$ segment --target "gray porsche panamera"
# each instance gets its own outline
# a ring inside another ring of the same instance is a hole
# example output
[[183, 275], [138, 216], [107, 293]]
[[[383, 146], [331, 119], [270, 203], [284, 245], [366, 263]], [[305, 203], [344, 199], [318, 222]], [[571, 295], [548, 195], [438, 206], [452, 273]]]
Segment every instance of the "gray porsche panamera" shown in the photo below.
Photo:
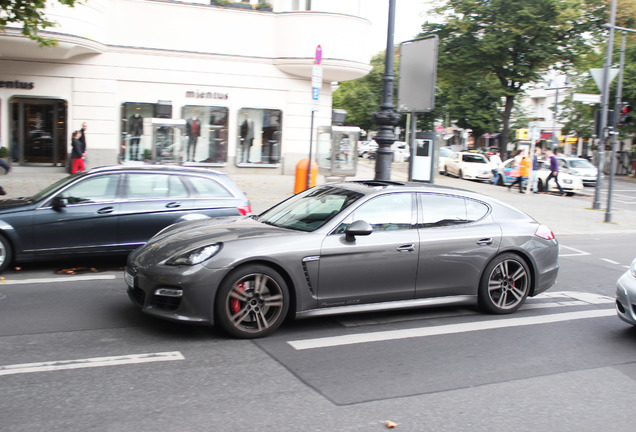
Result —
[[287, 317], [299, 318], [323, 315], [445, 305], [477, 305], [485, 312], [503, 314], [515, 312], [528, 297], [539, 294], [553, 285], [558, 273], [558, 243], [551, 230], [515, 208], [487, 196], [463, 190], [430, 185], [377, 181], [356, 181], [325, 184], [297, 194], [256, 216], [182, 222], [164, 229], [129, 256], [125, 273], [129, 297], [143, 312], [165, 319], [217, 326], [239, 339], [262, 337], [277, 329]]

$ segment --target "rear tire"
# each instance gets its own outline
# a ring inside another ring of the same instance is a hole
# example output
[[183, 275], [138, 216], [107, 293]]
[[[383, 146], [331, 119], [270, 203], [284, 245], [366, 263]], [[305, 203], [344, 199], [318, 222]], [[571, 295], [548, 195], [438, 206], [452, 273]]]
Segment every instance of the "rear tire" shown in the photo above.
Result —
[[518, 255], [511, 253], [504, 253], [495, 258], [489, 263], [484, 272], [481, 279], [478, 296], [480, 308], [487, 312], [498, 314], [507, 314], [517, 311], [525, 301], [531, 288], [531, 275], [528, 267], [524, 260]]

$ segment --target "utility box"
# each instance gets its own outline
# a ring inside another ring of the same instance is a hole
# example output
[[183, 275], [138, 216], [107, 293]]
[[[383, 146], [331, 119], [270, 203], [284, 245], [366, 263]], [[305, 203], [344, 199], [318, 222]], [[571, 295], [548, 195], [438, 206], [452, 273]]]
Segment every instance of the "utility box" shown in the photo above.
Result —
[[357, 153], [358, 139], [360, 132], [360, 128], [348, 126], [318, 126], [317, 131], [318, 138], [317, 144], [316, 160], [318, 164], [318, 169], [320, 174], [326, 177], [340, 177], [355, 176], [357, 168]]

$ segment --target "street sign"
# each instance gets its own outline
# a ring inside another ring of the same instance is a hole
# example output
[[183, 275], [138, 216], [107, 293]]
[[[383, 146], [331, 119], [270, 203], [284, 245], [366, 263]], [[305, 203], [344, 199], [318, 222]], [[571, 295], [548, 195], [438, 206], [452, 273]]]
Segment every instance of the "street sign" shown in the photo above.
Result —
[[573, 96], [573, 101], [577, 101], [586, 103], [590, 104], [594, 104], [601, 103], [601, 95], [599, 94], [588, 94], [574, 93]]
[[431, 112], [435, 106], [435, 90], [438, 50], [438, 37], [435, 35], [404, 42], [400, 46], [400, 68], [398, 84], [398, 112]]
[[[591, 68], [589, 70], [597, 86], [601, 92], [603, 91], [602, 86], [603, 68]], [[619, 68], [611, 68], [609, 71], [608, 83], [611, 83], [618, 73], [619, 72]]]
[[322, 60], [322, 49], [320, 45], [318, 45], [315, 52], [315, 64], [320, 65]]
[[312, 71], [312, 111], [319, 111], [319, 102], [320, 92], [322, 85], [322, 67], [318, 64], [314, 64]]

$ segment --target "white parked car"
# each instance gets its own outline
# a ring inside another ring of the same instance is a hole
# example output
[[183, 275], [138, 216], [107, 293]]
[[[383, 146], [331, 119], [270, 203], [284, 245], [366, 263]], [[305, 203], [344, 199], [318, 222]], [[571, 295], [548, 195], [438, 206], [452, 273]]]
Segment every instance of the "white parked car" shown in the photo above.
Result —
[[592, 163], [585, 159], [576, 157], [567, 157], [559, 156], [558, 159], [560, 167], [560, 172], [568, 173], [580, 178], [585, 186], [595, 186], [597, 182], [598, 170]]
[[445, 173], [445, 167], [447, 162], [449, 158], [452, 154], [453, 152], [451, 148], [449, 147], [440, 147], [439, 151], [438, 166], [439, 173]]
[[483, 154], [470, 152], [456, 152], [451, 154], [446, 161], [444, 169], [444, 173], [448, 175], [453, 175], [463, 179], [490, 180], [492, 176], [490, 162]]
[[375, 141], [371, 140], [370, 141], [366, 141], [359, 145], [358, 146], [358, 156], [364, 158], [374, 157], [376, 151], [378, 147], [378, 145]]

